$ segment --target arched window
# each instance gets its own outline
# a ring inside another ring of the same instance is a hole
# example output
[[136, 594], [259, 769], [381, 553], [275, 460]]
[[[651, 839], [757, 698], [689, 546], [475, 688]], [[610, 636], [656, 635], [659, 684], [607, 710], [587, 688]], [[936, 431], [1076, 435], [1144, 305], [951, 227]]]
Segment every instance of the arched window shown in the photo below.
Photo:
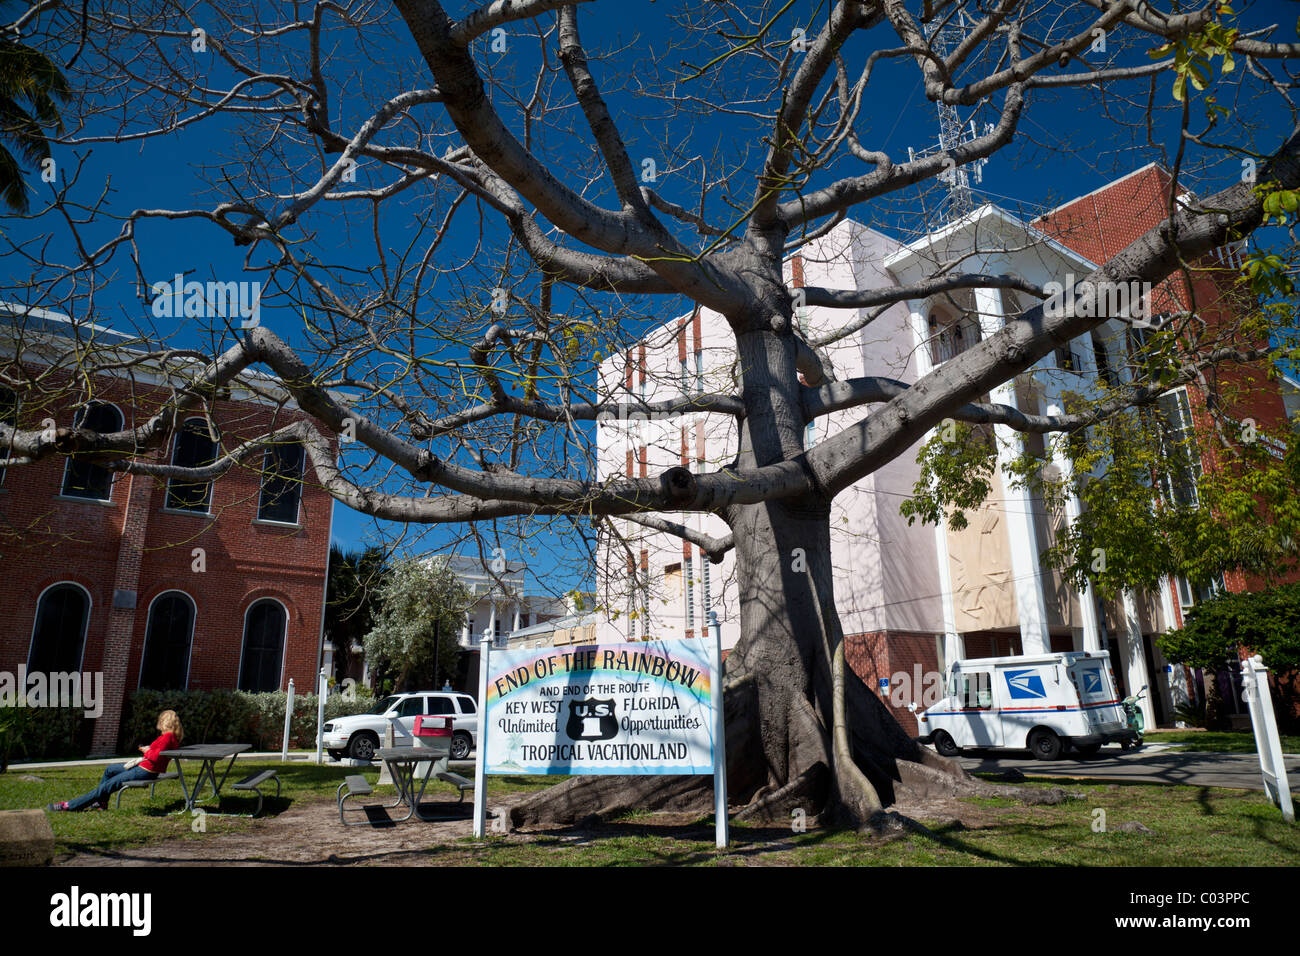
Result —
[[[106, 501], [112, 499], [113, 473], [107, 469], [90, 461], [70, 456], [66, 463], [61, 493], [63, 496]], [[123, 426], [123, 415], [115, 406], [105, 402], [91, 402], [79, 410], [74, 419], [74, 427], [83, 427], [102, 434], [120, 431]]]
[[258, 513], [259, 520], [298, 524], [304, 457], [304, 448], [299, 442], [288, 442], [268, 448], [264, 457], [263, 473]]
[[238, 689], [251, 692], [273, 691], [279, 689], [286, 627], [286, 612], [276, 600], [264, 599], [254, 603], [246, 613], [240, 673]]
[[163, 690], [183, 689], [187, 686], [189, 663], [195, 617], [194, 605], [188, 595], [178, 591], [163, 593], [152, 602], [148, 617], [139, 686], [146, 689]]
[[80, 670], [90, 610], [89, 594], [77, 584], [59, 583], [45, 590], [39, 598], [28, 661], [28, 670], [32, 672], [51, 673], [72, 673]]
[[[210, 464], [217, 458], [217, 446], [209, 432], [208, 422], [200, 417], [186, 420], [174, 439], [172, 463], [176, 467], [197, 468]], [[206, 513], [210, 511], [212, 482], [198, 482], [172, 478], [168, 483], [166, 507], [170, 509]]]

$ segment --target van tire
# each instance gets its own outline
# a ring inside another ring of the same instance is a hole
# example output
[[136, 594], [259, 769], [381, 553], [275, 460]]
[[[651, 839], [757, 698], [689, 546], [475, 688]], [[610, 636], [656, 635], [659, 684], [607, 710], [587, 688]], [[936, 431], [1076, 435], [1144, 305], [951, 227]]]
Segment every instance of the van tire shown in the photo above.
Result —
[[377, 735], [369, 731], [361, 731], [353, 735], [349, 742], [348, 753], [354, 759], [365, 761], [372, 761], [380, 743]]
[[1035, 759], [1044, 760], [1055, 760], [1060, 757], [1062, 750], [1062, 741], [1054, 732], [1044, 729], [1037, 729], [1030, 733], [1028, 740], [1028, 747]]
[[933, 738], [933, 743], [936, 750], [940, 755], [947, 757], [954, 757], [959, 756], [960, 750], [947, 732], [943, 731], [935, 731]]
[[463, 760], [467, 759], [472, 749], [472, 739], [468, 733], [463, 731], [458, 731], [454, 733], [449, 756], [452, 760]]

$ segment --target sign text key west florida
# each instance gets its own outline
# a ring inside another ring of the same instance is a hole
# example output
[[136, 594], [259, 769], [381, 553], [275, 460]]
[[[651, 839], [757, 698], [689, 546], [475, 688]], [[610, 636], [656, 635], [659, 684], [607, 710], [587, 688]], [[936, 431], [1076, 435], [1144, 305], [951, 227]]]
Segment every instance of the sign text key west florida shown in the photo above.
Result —
[[714, 696], [717, 678], [708, 641], [674, 640], [561, 648], [555, 647], [491, 652], [486, 693], [486, 772], [492, 774], [713, 774], [715, 733]]

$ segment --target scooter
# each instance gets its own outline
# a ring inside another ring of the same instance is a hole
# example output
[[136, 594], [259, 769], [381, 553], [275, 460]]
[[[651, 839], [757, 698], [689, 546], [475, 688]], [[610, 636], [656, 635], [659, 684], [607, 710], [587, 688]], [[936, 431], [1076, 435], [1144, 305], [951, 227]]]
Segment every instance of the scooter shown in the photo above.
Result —
[[1121, 744], [1122, 750], [1136, 749], [1142, 745], [1144, 726], [1144, 715], [1138, 704], [1145, 696], [1148, 686], [1144, 685], [1138, 693], [1124, 698], [1121, 705], [1126, 716], [1126, 722], [1128, 727], [1136, 732], [1138, 738], [1134, 741], [1126, 741]]

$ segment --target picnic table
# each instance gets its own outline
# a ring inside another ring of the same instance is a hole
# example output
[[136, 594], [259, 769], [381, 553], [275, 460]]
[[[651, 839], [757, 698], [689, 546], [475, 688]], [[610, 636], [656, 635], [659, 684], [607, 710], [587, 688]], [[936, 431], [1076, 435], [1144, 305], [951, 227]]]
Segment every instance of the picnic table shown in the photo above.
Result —
[[[175, 761], [179, 780], [185, 799], [187, 811], [192, 811], [195, 803], [206, 782], [212, 787], [212, 795], [219, 803], [220, 791], [228, 776], [238, 754], [252, 749], [252, 744], [199, 744], [163, 751], [161, 755]], [[202, 763], [192, 790], [187, 788], [182, 763], [186, 760], [197, 760]], [[227, 757], [229, 761], [219, 782], [216, 775], [216, 764]]]
[[[439, 815], [427, 816], [420, 809], [420, 804], [430, 778], [447, 774], [449, 755], [444, 751], [418, 746], [378, 748], [375, 753], [387, 766], [399, 794], [399, 800], [393, 807], [405, 802], [410, 808], [406, 816], [394, 822], [403, 822], [413, 815], [426, 822], [432, 822], [460, 818], [459, 810], [456, 816]], [[415, 777], [420, 763], [427, 765], [417, 793], [415, 787]]]

